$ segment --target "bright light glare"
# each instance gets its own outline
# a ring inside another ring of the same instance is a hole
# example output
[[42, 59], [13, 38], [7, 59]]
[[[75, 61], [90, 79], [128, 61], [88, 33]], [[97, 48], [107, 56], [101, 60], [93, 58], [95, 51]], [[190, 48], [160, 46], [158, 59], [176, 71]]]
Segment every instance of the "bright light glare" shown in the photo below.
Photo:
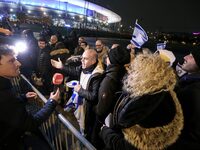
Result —
[[16, 54], [21, 53], [22, 53], [26, 51], [27, 50], [27, 46], [25, 42], [17, 42], [15, 45], [14, 49], [15, 53], [18, 53]]
[[70, 29], [71, 25], [69, 24], [65, 24], [65, 27], [69, 27]]

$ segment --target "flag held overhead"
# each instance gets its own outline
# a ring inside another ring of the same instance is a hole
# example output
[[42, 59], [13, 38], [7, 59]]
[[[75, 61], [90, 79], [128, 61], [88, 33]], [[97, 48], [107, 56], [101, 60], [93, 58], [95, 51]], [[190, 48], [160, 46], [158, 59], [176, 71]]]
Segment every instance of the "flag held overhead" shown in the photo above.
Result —
[[166, 42], [162, 43], [157, 43], [157, 50], [162, 50], [166, 48]]
[[148, 37], [145, 31], [137, 22], [138, 21], [136, 21], [134, 30], [132, 36], [132, 38], [130, 42], [136, 46], [137, 48], [141, 48], [141, 47], [144, 43], [148, 41]]

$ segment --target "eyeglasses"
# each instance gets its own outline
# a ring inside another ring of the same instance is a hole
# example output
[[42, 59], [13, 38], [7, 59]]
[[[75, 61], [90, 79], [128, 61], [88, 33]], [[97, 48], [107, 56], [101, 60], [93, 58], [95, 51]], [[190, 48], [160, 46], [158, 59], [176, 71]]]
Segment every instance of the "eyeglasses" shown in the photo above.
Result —
[[100, 43], [99, 45], [95, 45], [98, 47], [102, 46], [101, 45]]

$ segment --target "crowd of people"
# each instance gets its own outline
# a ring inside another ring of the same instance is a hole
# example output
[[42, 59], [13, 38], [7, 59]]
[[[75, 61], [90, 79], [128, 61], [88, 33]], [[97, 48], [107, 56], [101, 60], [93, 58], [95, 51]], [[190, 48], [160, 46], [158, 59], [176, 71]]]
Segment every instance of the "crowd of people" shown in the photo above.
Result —
[[[45, 121], [55, 108], [61, 96], [63, 110], [70, 107], [77, 120], [81, 134], [98, 149], [118, 150], [125, 149], [129, 150], [136, 149], [200, 149], [200, 125], [198, 121], [200, 118], [200, 114], [199, 110], [200, 106], [199, 100], [200, 82], [200, 47], [191, 47], [191, 53], [185, 56], [183, 64], [178, 64], [185, 73], [179, 77], [176, 72], [176, 62], [174, 58], [171, 59], [166, 50], [154, 52], [148, 49], [142, 47], [139, 51], [132, 42], [127, 47], [123, 47], [117, 43], [113, 43], [111, 48], [105, 45], [103, 40], [97, 39], [93, 48], [84, 37], [77, 38], [77, 46], [69, 46], [69, 41], [61, 40], [58, 35], [54, 34], [48, 39], [45, 37], [35, 38], [31, 30], [27, 30], [23, 32], [24, 38], [28, 43], [29, 54], [18, 54], [19, 62], [16, 58], [11, 48], [4, 44], [0, 48], [0, 92], [1, 98], [0, 133], [0, 149], [12, 149], [14, 145], [16, 149], [28, 148], [24, 142], [27, 137], [26, 132], [34, 132], [41, 123]], [[27, 99], [36, 97], [36, 93], [32, 92], [18, 96], [13, 92], [10, 80], [20, 74], [20, 68], [22, 73], [45, 95], [51, 96], [42, 109], [32, 116], [26, 111], [25, 106]], [[78, 81], [70, 91], [59, 91], [52, 93], [53, 87], [51, 79], [56, 72], [62, 73], [65, 78], [63, 85], [67, 81], [74, 80]], [[71, 95], [67, 97], [63, 96], [66, 92]], [[8, 30], [2, 33], [8, 34]], [[31, 145], [27, 145], [30, 147], [35, 148]]]

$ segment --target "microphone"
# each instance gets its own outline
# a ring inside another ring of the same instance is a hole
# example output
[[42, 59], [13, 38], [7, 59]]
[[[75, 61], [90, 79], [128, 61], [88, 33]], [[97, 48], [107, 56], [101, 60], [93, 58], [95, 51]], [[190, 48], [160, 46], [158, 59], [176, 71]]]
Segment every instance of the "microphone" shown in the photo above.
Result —
[[63, 75], [60, 73], [56, 73], [53, 75], [52, 82], [54, 86], [54, 94], [56, 92], [58, 88], [62, 88], [59, 86], [62, 84], [64, 76], [63, 78]]

